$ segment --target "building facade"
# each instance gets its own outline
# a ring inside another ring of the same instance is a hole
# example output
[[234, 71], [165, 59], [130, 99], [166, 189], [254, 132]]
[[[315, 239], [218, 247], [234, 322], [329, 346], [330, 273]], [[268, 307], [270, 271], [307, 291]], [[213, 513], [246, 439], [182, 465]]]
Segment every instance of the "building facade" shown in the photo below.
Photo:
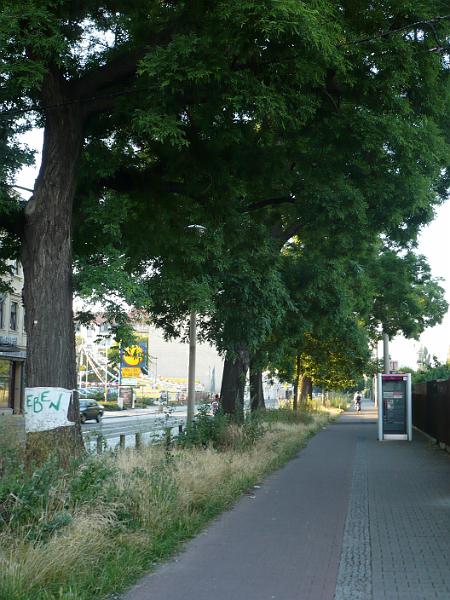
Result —
[[12, 275], [5, 278], [7, 282], [11, 287], [13, 291], [4, 293], [0, 292], [0, 414], [10, 413], [17, 414], [22, 412], [22, 403], [24, 383], [24, 364], [26, 356], [26, 337], [24, 325], [24, 310], [22, 301], [23, 275], [22, 265], [17, 261], [12, 264], [13, 270]]

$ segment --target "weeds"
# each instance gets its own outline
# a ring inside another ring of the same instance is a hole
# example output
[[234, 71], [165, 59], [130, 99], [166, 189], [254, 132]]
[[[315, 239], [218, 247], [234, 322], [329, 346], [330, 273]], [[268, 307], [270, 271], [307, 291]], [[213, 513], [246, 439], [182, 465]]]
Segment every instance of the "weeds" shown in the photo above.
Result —
[[86, 458], [73, 463], [65, 470], [58, 468], [55, 462], [49, 461], [30, 476], [17, 463], [14, 470], [11, 463], [0, 482], [0, 598], [11, 600], [85, 600], [104, 597], [108, 593], [126, 586], [154, 563], [171, 555], [183, 541], [194, 535], [212, 518], [231, 505], [242, 493], [292, 456], [313, 432], [328, 420], [328, 415], [293, 416], [282, 411], [269, 411], [246, 419], [242, 427], [232, 424], [223, 415], [209, 416], [204, 410], [196, 420], [193, 428], [168, 450], [165, 444], [147, 446], [138, 451], [130, 449]]
[[200, 406], [191, 426], [187, 427], [178, 438], [178, 444], [184, 448], [201, 447], [205, 448], [209, 446], [219, 448], [222, 444], [222, 440], [229, 425], [229, 419], [220, 411], [213, 416], [209, 414], [209, 406], [206, 404]]
[[264, 422], [264, 413], [258, 414], [250, 414], [245, 417], [242, 425], [238, 425], [220, 411], [213, 415], [209, 415], [209, 405], [202, 405], [199, 410], [191, 426], [184, 431], [178, 438], [178, 444], [183, 448], [188, 448], [199, 447], [206, 448], [211, 447], [218, 450], [245, 450], [254, 444], [258, 439], [264, 435], [266, 428]]

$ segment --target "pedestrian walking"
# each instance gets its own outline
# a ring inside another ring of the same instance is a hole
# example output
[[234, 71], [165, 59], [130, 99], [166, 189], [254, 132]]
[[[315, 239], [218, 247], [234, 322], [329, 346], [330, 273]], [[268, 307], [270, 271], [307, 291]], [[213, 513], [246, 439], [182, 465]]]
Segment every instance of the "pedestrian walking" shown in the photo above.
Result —
[[219, 394], [216, 394], [211, 404], [212, 412], [214, 416], [218, 411], [220, 406], [220, 398]]

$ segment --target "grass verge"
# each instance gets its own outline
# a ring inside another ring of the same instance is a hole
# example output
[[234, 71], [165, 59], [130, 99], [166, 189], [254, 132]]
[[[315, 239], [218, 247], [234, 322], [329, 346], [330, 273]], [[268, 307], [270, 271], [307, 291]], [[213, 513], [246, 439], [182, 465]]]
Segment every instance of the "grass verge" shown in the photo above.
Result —
[[196, 534], [213, 518], [232, 505], [246, 490], [293, 457], [313, 433], [322, 427], [340, 411], [332, 409], [297, 418], [289, 411], [269, 412], [259, 420], [258, 427], [244, 429], [229, 425], [222, 429], [220, 447], [177, 446], [168, 451], [164, 447], [152, 445], [139, 450], [126, 450], [99, 456], [90, 456], [63, 472], [53, 462], [48, 462], [30, 477], [20, 467], [5, 469], [0, 480], [0, 598], [6, 600], [88, 600], [105, 597], [109, 593], [124, 589], [155, 564], [173, 554], [183, 542]]

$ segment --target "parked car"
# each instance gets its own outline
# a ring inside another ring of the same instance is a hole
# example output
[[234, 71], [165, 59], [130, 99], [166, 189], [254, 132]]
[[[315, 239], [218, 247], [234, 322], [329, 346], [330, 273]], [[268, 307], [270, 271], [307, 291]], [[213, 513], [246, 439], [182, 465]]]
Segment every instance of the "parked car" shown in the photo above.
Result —
[[88, 420], [95, 420], [99, 423], [104, 413], [104, 407], [95, 400], [93, 399], [80, 399], [80, 419], [81, 423], [85, 423]]

